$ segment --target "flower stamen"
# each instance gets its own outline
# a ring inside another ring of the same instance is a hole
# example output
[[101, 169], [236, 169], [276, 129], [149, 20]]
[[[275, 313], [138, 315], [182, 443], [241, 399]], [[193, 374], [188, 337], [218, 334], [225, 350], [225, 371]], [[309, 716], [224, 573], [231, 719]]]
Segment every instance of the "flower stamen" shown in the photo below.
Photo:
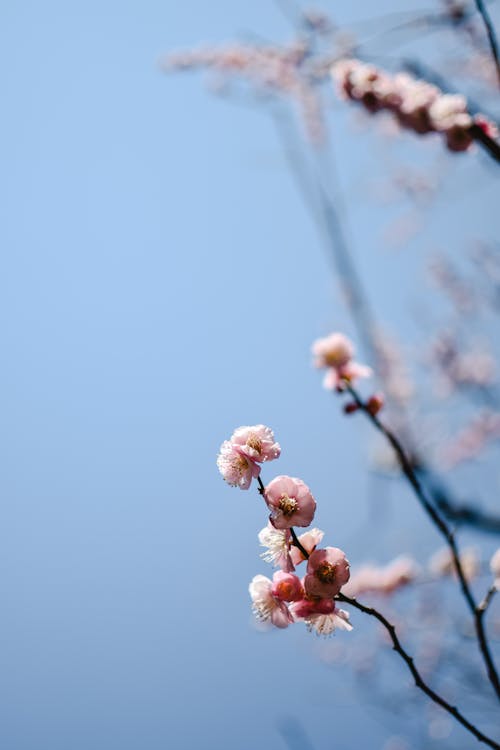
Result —
[[290, 498], [287, 494], [283, 494], [281, 498], [278, 505], [279, 509], [285, 517], [289, 517], [298, 510], [298, 504], [296, 498]]

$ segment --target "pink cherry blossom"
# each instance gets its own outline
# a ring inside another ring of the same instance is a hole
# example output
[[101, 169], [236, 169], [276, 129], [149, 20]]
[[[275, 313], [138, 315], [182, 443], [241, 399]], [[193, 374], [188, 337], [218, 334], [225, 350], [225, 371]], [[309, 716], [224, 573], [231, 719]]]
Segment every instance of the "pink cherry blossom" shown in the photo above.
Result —
[[326, 597], [330, 598], [338, 594], [341, 588], [349, 579], [350, 573], [349, 564], [343, 551], [337, 548], [331, 547], [327, 547], [323, 549], [317, 549], [309, 556], [307, 567], [307, 573], [304, 580], [304, 587], [308, 596]]
[[281, 449], [279, 443], [275, 442], [273, 431], [265, 425], [260, 424], [252, 426], [243, 426], [236, 429], [230, 439], [236, 450], [246, 456], [254, 462], [261, 463], [276, 459], [280, 456]]
[[338, 87], [339, 94], [342, 98], [360, 102], [371, 114], [383, 109], [391, 112], [401, 126], [422, 135], [431, 132], [441, 133], [449, 150], [457, 152], [469, 149], [473, 141], [474, 135], [471, 129], [474, 124], [491, 138], [496, 138], [496, 126], [481, 114], [472, 118], [467, 109], [467, 102], [464, 96], [453, 94], [445, 94], [437, 87], [425, 81], [416, 79], [405, 73], [392, 75], [371, 65], [355, 59], [340, 59], [332, 65], [331, 73]]
[[295, 570], [290, 547], [291, 537], [291, 533], [289, 529], [278, 530], [270, 522], [259, 532], [258, 537], [260, 545], [268, 549], [259, 556], [267, 562], [269, 562], [287, 572], [291, 572]]
[[353, 361], [355, 350], [351, 341], [343, 333], [335, 332], [324, 338], [316, 340], [312, 346], [315, 366], [319, 368], [328, 368], [323, 382], [324, 388], [335, 390], [343, 390], [345, 380], [351, 382], [359, 378], [368, 377], [373, 373], [369, 367], [357, 363]]
[[[313, 528], [298, 537], [299, 542], [309, 555], [321, 541], [324, 535], [323, 531], [317, 528]], [[290, 549], [290, 556], [294, 565], [297, 565], [306, 559], [299, 548], [296, 546], [292, 545]]]
[[303, 585], [297, 575], [283, 571], [277, 571], [273, 576], [272, 596], [281, 601], [292, 602], [301, 600], [304, 595]]
[[224, 441], [220, 448], [220, 452], [217, 458], [217, 466], [224, 479], [229, 485], [238, 487], [243, 490], [247, 490], [250, 486], [252, 479], [260, 475], [260, 467], [249, 458], [239, 451], [235, 447], [230, 441]]
[[290, 624], [294, 622], [293, 618], [285, 602], [275, 597], [272, 592], [273, 588], [273, 584], [270, 579], [262, 575], [256, 575], [252, 580], [249, 586], [249, 591], [252, 601], [252, 608], [255, 615], [261, 622], [270, 622], [275, 626], [279, 628], [286, 628]]
[[270, 482], [265, 489], [264, 498], [271, 512], [270, 519], [271, 524], [277, 529], [285, 529], [295, 526], [304, 527], [310, 524], [314, 516], [316, 504], [308, 486], [301, 480], [287, 476], [278, 476]]
[[323, 368], [328, 367], [339, 368], [346, 365], [350, 361], [354, 355], [354, 347], [351, 341], [343, 334], [335, 331], [326, 337], [318, 339], [312, 344], [312, 352], [315, 358], [314, 363], [317, 368]]

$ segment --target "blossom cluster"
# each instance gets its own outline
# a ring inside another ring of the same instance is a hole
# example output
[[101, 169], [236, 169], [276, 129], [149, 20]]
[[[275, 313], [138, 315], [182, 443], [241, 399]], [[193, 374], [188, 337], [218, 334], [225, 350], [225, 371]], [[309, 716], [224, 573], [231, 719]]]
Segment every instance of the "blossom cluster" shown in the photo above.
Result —
[[480, 127], [489, 138], [495, 139], [498, 135], [497, 126], [481, 114], [471, 116], [467, 108], [467, 101], [464, 96], [444, 93], [436, 86], [405, 73], [392, 75], [360, 60], [343, 58], [334, 63], [331, 72], [341, 97], [360, 102], [371, 113], [386, 109], [393, 114], [401, 126], [418, 134], [434, 132], [442, 134], [449, 150], [456, 152], [466, 151], [473, 142], [473, 126]]
[[[350, 573], [349, 563], [343, 551], [335, 547], [319, 547], [324, 533], [315, 527], [297, 537], [293, 527], [306, 528], [312, 523], [316, 509], [316, 502], [309, 488], [301, 479], [283, 475], [277, 476], [265, 486], [260, 479], [260, 464], [280, 457], [280, 448], [271, 429], [263, 425], [239, 427], [229, 439], [222, 443], [217, 463], [222, 476], [231, 485], [248, 490], [253, 478], [258, 478], [260, 493], [269, 511], [268, 525], [259, 532], [259, 542], [267, 549], [262, 555], [263, 559], [278, 568], [271, 579], [263, 575], [256, 575], [248, 586], [254, 613], [259, 620], [283, 629], [298, 621], [304, 621], [309, 629], [328, 636], [337, 628], [351, 630], [348, 613], [337, 607], [336, 598], [349, 579]], [[296, 567], [307, 560], [305, 575], [301, 579], [296, 572]]]

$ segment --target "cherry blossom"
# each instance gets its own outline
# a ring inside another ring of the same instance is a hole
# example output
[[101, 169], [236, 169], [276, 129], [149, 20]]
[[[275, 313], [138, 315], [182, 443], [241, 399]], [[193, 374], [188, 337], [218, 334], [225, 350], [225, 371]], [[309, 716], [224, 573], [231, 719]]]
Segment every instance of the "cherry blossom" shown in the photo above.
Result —
[[253, 461], [236, 448], [230, 441], [224, 441], [220, 448], [220, 452], [217, 458], [217, 466], [224, 479], [229, 485], [238, 487], [243, 490], [247, 490], [250, 486], [252, 479], [258, 477], [260, 473], [260, 467]]
[[355, 350], [351, 341], [343, 333], [335, 332], [326, 337], [316, 340], [312, 346], [315, 367], [327, 369], [323, 383], [324, 388], [342, 390], [346, 380], [351, 382], [359, 378], [369, 377], [373, 372], [370, 368], [353, 361]]
[[292, 572], [294, 569], [293, 554], [295, 547], [290, 548], [291, 533], [289, 529], [280, 530], [275, 528], [271, 523], [270, 523], [259, 532], [258, 537], [260, 545], [268, 549], [259, 556], [267, 562], [272, 563], [275, 567], [279, 567], [287, 572]]
[[437, 87], [425, 81], [416, 79], [406, 73], [390, 74], [374, 66], [355, 59], [342, 59], [335, 62], [331, 69], [331, 73], [340, 97], [360, 102], [369, 112], [373, 113], [383, 109], [391, 112], [401, 126], [421, 135], [432, 132], [441, 133], [449, 150], [457, 152], [468, 150], [473, 142], [472, 125], [480, 127], [487, 136], [493, 139], [497, 137], [496, 125], [481, 114], [472, 117], [468, 111], [466, 98], [461, 95], [444, 93]]
[[293, 622], [293, 618], [285, 602], [277, 598], [273, 594], [273, 584], [271, 580], [265, 576], [261, 575], [256, 575], [249, 585], [249, 591], [252, 601], [252, 608], [257, 619], [263, 622], [270, 622], [275, 626], [279, 628], [285, 628]]
[[286, 476], [278, 476], [265, 487], [264, 498], [271, 512], [270, 517], [271, 524], [277, 529], [287, 529], [293, 526], [305, 527], [310, 524], [315, 514], [316, 504], [309, 488], [302, 480]]
[[276, 459], [280, 456], [281, 450], [279, 443], [275, 442], [273, 431], [265, 425], [260, 424], [252, 426], [243, 426], [236, 429], [230, 439], [230, 441], [236, 450], [246, 456], [254, 462], [261, 463]]
[[302, 599], [304, 595], [303, 585], [300, 580], [295, 574], [282, 571], [277, 571], [273, 576], [272, 595], [277, 599], [288, 602], [298, 601]]
[[349, 580], [350, 572], [349, 564], [343, 551], [337, 548], [331, 547], [327, 547], [323, 549], [317, 549], [309, 556], [307, 567], [307, 573], [304, 580], [304, 587], [308, 595], [320, 597], [332, 597], [338, 594], [343, 585]]

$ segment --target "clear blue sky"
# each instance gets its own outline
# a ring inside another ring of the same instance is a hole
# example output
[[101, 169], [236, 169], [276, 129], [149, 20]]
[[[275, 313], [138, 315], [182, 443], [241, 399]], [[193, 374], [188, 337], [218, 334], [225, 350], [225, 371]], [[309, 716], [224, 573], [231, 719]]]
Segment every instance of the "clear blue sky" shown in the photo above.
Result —
[[[376, 712], [359, 705], [347, 668], [327, 668], [318, 657], [318, 642], [299, 625], [284, 633], [261, 634], [252, 628], [247, 586], [253, 574], [269, 572], [258, 557], [257, 533], [267, 518], [258, 495], [227, 489], [214, 466], [219, 445], [239, 424], [271, 424], [284, 451], [276, 472], [300, 476], [311, 485], [320, 505], [316, 522], [327, 531], [326, 543], [345, 548], [352, 560], [370, 550], [383, 556], [367, 507], [377, 490], [364, 470], [368, 433], [361, 424], [342, 420], [309, 363], [310, 341], [336, 327], [350, 331], [323, 249], [292, 182], [273, 127], [264, 114], [216, 100], [195, 76], [164, 76], [156, 63], [166, 51], [254, 32], [279, 41], [290, 38], [290, 27], [274, 3], [184, 2], [49, 1], [8, 3], [1, 11], [2, 141], [0, 306], [2, 357], [0, 576], [0, 746], [6, 750], [281, 749], [291, 722], [300, 720], [315, 750], [381, 746], [388, 732]], [[341, 111], [334, 136], [349, 212], [350, 232], [382, 315], [394, 321], [421, 265], [415, 244], [407, 254], [383, 250], [381, 207], [358, 193], [359, 179], [371, 180], [379, 136], [353, 135], [349, 117]], [[447, 184], [460, 187], [425, 217], [445, 247], [468, 231], [494, 193], [483, 161], [474, 155], [452, 167], [432, 143], [419, 152], [408, 140], [393, 154], [444, 165]], [[404, 512], [391, 554], [412, 545], [416, 512]], [[373, 15], [370, 2], [338, 9], [341, 22]], [[449, 229], [450, 202], [471, 214], [461, 226]], [[486, 176], [480, 199], [470, 200], [466, 184]], [[385, 1], [376, 12], [399, 6]]]

